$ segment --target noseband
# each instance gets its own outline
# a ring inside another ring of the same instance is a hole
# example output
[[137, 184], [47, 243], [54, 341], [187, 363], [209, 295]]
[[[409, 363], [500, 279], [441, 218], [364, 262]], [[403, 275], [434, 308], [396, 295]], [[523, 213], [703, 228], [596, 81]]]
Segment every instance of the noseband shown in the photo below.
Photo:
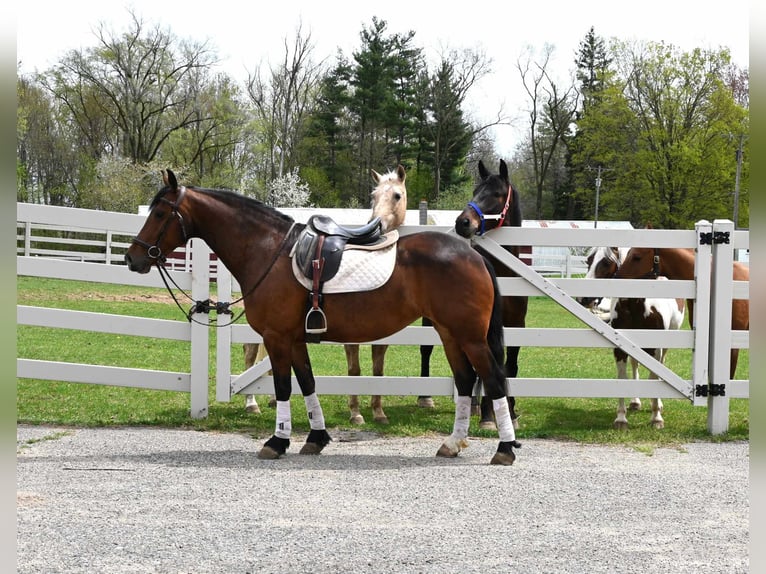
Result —
[[163, 202], [169, 205], [171, 210], [171, 216], [166, 219], [154, 244], [152, 245], [136, 237], [132, 237], [132, 242], [146, 248], [148, 257], [155, 260], [160, 263], [166, 262], [166, 256], [162, 252], [159, 245], [167, 230], [174, 214], [177, 217], [183, 234], [184, 244], [187, 242], [188, 238], [184, 223], [183, 217], [179, 209], [181, 203], [186, 193], [186, 188], [182, 185], [179, 189], [176, 201], [172, 202], [163, 197], [158, 200], [158, 202]]
[[512, 187], [509, 185], [505, 204], [503, 209], [500, 214], [489, 214], [485, 215], [477, 204], [472, 201], [467, 204], [467, 206], [473, 209], [480, 219], [480, 228], [476, 235], [482, 236], [487, 230], [485, 226], [485, 220], [498, 220], [497, 225], [491, 229], [497, 228], [503, 225], [509, 208], [512, 192]]

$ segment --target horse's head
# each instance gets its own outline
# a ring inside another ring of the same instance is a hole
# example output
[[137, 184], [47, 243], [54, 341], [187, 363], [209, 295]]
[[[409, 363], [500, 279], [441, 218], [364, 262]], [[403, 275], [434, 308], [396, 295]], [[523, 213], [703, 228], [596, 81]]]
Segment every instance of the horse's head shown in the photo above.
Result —
[[382, 176], [374, 170], [370, 171], [376, 186], [371, 194], [372, 202], [372, 211], [371, 220], [380, 216], [382, 232], [385, 233], [402, 225], [405, 219], [407, 206], [407, 194], [405, 184], [406, 174], [404, 166], [400, 165], [395, 169]]
[[473, 198], [455, 220], [455, 231], [463, 237], [469, 238], [475, 234], [481, 235], [487, 231], [503, 225], [521, 225], [521, 212], [518, 203], [518, 195], [510, 183], [507, 166], [504, 160], [500, 160], [499, 175], [491, 174], [480, 160], [478, 165], [480, 180], [474, 190]]
[[164, 187], [157, 193], [150, 206], [150, 212], [142, 228], [125, 254], [125, 260], [130, 270], [139, 273], [147, 273], [155, 263], [163, 263], [168, 253], [185, 244], [189, 238], [188, 231], [189, 223], [184, 221], [181, 211], [181, 206], [187, 188], [178, 185], [175, 174], [169, 168], [163, 175]]
[[641, 278], [657, 278], [660, 274], [660, 263], [659, 252], [657, 248], [634, 247], [629, 249], [615, 277], [632, 279]]
[[[585, 276], [586, 279], [593, 279], [614, 278], [621, 265], [622, 258], [625, 256], [626, 249], [614, 247], [594, 247], [589, 252], [586, 261], [588, 265], [588, 270]], [[578, 297], [576, 300], [586, 307], [591, 308], [600, 303], [602, 297]]]

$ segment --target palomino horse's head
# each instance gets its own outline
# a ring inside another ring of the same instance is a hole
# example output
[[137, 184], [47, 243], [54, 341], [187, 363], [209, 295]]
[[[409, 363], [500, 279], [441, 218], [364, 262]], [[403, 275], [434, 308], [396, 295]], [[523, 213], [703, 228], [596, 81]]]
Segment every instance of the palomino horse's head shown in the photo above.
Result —
[[[620, 267], [622, 258], [623, 258], [627, 249], [614, 247], [594, 247], [589, 252], [586, 261], [588, 265], [588, 270], [585, 276], [586, 279], [594, 279], [613, 278]], [[596, 305], [601, 301], [602, 297], [580, 297], [576, 300], [586, 307], [591, 308]]]
[[480, 159], [478, 166], [481, 180], [475, 188], [472, 199], [455, 220], [455, 231], [463, 237], [468, 238], [476, 234], [481, 235], [490, 230], [503, 225], [521, 225], [521, 212], [517, 194], [510, 183], [507, 166], [504, 160], [500, 160], [499, 175], [491, 174]]
[[150, 204], [150, 213], [138, 234], [125, 254], [125, 260], [130, 270], [139, 273], [147, 273], [154, 264], [164, 262], [168, 254], [178, 247], [184, 245], [189, 238], [189, 221], [185, 222], [180, 208], [187, 188], [178, 185], [175, 174], [169, 168], [163, 175], [164, 186], [157, 194]]
[[371, 220], [380, 216], [382, 232], [385, 233], [402, 225], [405, 219], [407, 206], [407, 194], [405, 184], [406, 174], [404, 166], [400, 165], [395, 169], [382, 176], [374, 170], [370, 171], [376, 186], [371, 194], [372, 202], [372, 211]]

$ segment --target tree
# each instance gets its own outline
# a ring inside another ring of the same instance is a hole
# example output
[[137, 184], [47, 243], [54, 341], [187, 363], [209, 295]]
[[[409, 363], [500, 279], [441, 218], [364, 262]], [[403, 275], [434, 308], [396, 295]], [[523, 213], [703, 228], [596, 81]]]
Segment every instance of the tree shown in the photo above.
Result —
[[550, 77], [547, 70], [554, 48], [546, 43], [539, 61], [534, 61], [531, 49], [527, 51], [526, 57], [520, 57], [516, 63], [526, 92], [529, 97], [530, 107], [528, 111], [529, 119], [529, 149], [533, 170], [536, 201], [534, 214], [537, 219], [543, 218], [543, 193], [547, 177], [558, 148], [570, 130], [577, 108], [578, 96], [572, 85], [562, 90]]
[[178, 38], [156, 26], [147, 29], [142, 20], [130, 11], [131, 25], [122, 35], [109, 31], [102, 23], [97, 30], [98, 47], [71, 51], [45, 77], [45, 86], [67, 108], [75, 124], [86, 138], [91, 153], [97, 158], [104, 154], [118, 154], [129, 158], [133, 163], [150, 162], [156, 157], [162, 145], [173, 131], [185, 128], [202, 119], [196, 112], [194, 96], [195, 86], [189, 79], [193, 72], [211, 66], [215, 58], [205, 45]]

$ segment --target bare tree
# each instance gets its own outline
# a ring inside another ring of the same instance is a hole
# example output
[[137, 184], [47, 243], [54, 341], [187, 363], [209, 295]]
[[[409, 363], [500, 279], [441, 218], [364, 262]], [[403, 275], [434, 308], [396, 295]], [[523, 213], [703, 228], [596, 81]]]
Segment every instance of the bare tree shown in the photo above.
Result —
[[200, 120], [195, 111], [193, 94], [188, 78], [193, 71], [210, 67], [215, 62], [213, 53], [203, 44], [192, 43], [177, 38], [157, 25], [149, 29], [134, 12], [130, 12], [131, 26], [121, 34], [107, 30], [103, 23], [96, 30], [97, 48], [70, 51], [46, 77], [45, 85], [68, 110], [77, 126], [88, 139], [93, 154], [98, 158], [103, 154], [123, 155], [136, 163], [150, 163], [170, 134]]
[[257, 117], [262, 125], [266, 147], [270, 152], [269, 164], [271, 179], [281, 178], [286, 171], [295, 167], [289, 164], [303, 132], [305, 121], [311, 112], [314, 101], [314, 93], [318, 86], [322, 70], [322, 63], [314, 64], [312, 58], [314, 47], [310, 32], [303, 36], [302, 24], [299, 24], [291, 47], [285, 38], [284, 45], [284, 58], [277, 67], [269, 67], [268, 77], [264, 78], [258, 65], [253, 74], [248, 74], [247, 92], [255, 108]]
[[543, 193], [544, 185], [559, 144], [563, 143], [565, 137], [575, 116], [578, 98], [578, 92], [573, 84], [562, 90], [549, 75], [548, 68], [554, 47], [545, 43], [539, 60], [533, 60], [532, 50], [528, 49], [525, 55], [517, 59], [517, 67], [530, 102], [529, 115], [529, 126], [530, 148], [536, 194], [535, 217], [539, 219], [543, 218]]

